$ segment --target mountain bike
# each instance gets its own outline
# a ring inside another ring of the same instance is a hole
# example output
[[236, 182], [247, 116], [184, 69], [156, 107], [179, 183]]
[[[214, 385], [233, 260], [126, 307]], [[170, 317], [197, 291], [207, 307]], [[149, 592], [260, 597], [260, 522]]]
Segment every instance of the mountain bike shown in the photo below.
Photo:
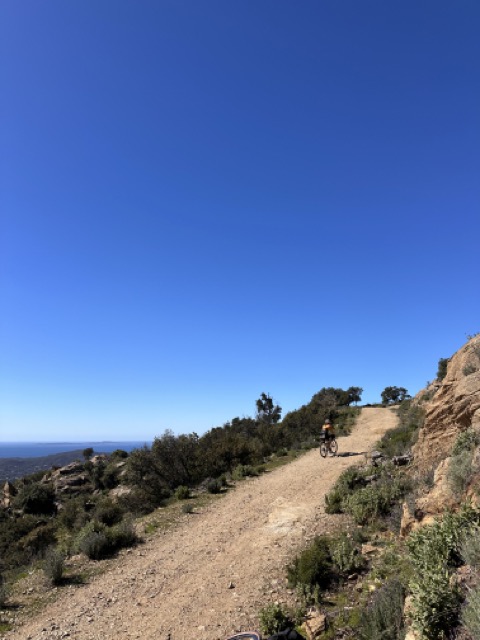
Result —
[[319, 450], [321, 457], [325, 458], [329, 455], [336, 456], [338, 451], [338, 445], [335, 436], [326, 439], [325, 435], [320, 436], [322, 439]]

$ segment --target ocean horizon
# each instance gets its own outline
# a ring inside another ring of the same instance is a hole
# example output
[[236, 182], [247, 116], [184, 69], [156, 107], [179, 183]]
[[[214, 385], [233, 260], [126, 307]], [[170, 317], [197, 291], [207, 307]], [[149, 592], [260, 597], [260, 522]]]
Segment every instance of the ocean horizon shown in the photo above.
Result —
[[0, 459], [5, 458], [30, 458], [41, 457], [61, 453], [86, 449], [90, 447], [93, 448], [95, 454], [104, 453], [111, 453], [117, 449], [122, 449], [130, 453], [134, 449], [143, 447], [145, 445], [150, 446], [152, 442], [142, 441], [105, 441], [45, 442], [35, 442], [0, 442]]

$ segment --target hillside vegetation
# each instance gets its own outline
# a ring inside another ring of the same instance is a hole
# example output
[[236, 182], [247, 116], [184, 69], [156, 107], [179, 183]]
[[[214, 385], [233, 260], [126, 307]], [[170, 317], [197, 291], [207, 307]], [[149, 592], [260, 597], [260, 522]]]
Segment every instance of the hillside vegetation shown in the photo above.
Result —
[[235, 418], [221, 427], [215, 428], [200, 437], [195, 433], [177, 436], [168, 431], [155, 439], [151, 447], [134, 450], [130, 455], [120, 449], [110, 455], [93, 455], [93, 450], [84, 450], [83, 457], [68, 465], [46, 472], [42, 470], [6, 484], [0, 497], [0, 604], [8, 603], [10, 587], [26, 567], [43, 566], [47, 578], [55, 585], [62, 585], [69, 578], [65, 573], [65, 564], [70, 556], [80, 553], [94, 560], [112, 557], [118, 550], [135, 544], [138, 540], [134, 519], [178, 500], [182, 501], [184, 511], [188, 513], [191, 495], [203, 491], [218, 495], [233, 481], [262, 474], [266, 464], [287, 459], [289, 451], [306, 450], [312, 446], [326, 417], [336, 422], [339, 433], [348, 433], [358, 411], [351, 403], [360, 400], [361, 389], [352, 387], [348, 390], [329, 388], [316, 393], [309, 403], [281, 419], [281, 409], [268, 394], [262, 394], [256, 403], [257, 412], [255, 418]]
[[[12, 586], [8, 602], [20, 608], [6, 610], [5, 614], [15, 627], [5, 636], [20, 640], [31, 636], [31, 640], [69, 636], [73, 640], [113, 640], [119, 637], [126, 640], [193, 637], [199, 640], [224, 639], [235, 631], [258, 628], [260, 610], [271, 602], [296, 610], [296, 589], [286, 584], [286, 567], [292, 563], [295, 554], [316, 536], [334, 532], [339, 525], [353, 531], [346, 516], [325, 514], [325, 497], [342, 471], [361, 460], [380, 436], [396, 424], [395, 413], [389, 408], [363, 408], [350, 435], [339, 438], [339, 457], [320, 458], [318, 448], [269, 458], [261, 475], [229, 483], [229, 487], [216, 494], [193, 490], [189, 499], [173, 501], [136, 521], [135, 527], [142, 540], [134, 549], [119, 550], [119, 555], [105, 560], [88, 560], [83, 553], [66, 558], [66, 577], [56, 589], [49, 586], [39, 567], [34, 566]], [[34, 604], [36, 613], [30, 620], [24, 613]]]

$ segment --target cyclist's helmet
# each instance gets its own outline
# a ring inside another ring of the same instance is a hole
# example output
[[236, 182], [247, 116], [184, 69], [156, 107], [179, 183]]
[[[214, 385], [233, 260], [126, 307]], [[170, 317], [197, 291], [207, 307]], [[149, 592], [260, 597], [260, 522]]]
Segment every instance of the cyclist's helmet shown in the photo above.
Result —
[[325, 424], [330, 424], [331, 426], [331, 422], [330, 419], [326, 419], [325, 422]]

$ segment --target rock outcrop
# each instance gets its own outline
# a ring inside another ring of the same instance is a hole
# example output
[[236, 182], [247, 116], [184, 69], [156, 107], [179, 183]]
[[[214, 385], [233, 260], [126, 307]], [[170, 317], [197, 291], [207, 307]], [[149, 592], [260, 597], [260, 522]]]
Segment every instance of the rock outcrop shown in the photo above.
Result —
[[[468, 428], [480, 429], [480, 334], [469, 340], [449, 361], [444, 379], [435, 383], [427, 392], [433, 396], [425, 404], [426, 410], [425, 421], [414, 449], [415, 467], [424, 472], [434, 468], [449, 455], [458, 433]], [[421, 397], [425, 397], [424, 390]]]
[[[85, 463], [79, 461], [75, 461], [63, 467], [47, 472], [40, 482], [52, 485], [58, 498], [63, 495], [77, 495], [83, 493], [91, 493], [94, 489], [90, 476], [86, 471]], [[99, 454], [91, 459], [90, 464], [95, 467], [100, 464], [107, 462], [108, 458], [103, 454]]]
[[[468, 429], [480, 431], [480, 334], [469, 340], [466, 345], [453, 355], [448, 362], [446, 374], [443, 380], [437, 380], [419, 393], [414, 400], [425, 407], [425, 419], [413, 451], [414, 458], [413, 471], [423, 482], [423, 488], [413, 504], [404, 504], [401, 526], [401, 535], [405, 536], [420, 525], [428, 524], [437, 516], [449, 509], [455, 509], [458, 504], [469, 498], [473, 503], [478, 502], [477, 496], [470, 492], [467, 485], [464, 495], [455, 495], [451, 487], [449, 472], [452, 461], [451, 455], [453, 446], [459, 433]], [[474, 460], [480, 456], [478, 450]], [[471, 469], [479, 467], [476, 463]]]
[[6, 509], [10, 508], [12, 504], [12, 500], [17, 493], [15, 488], [13, 484], [8, 481], [6, 481], [3, 487], [2, 492], [0, 496], [0, 508]]
[[321, 636], [325, 631], [327, 627], [327, 620], [326, 615], [315, 612], [311, 612], [302, 626], [302, 629], [306, 635], [308, 640], [315, 640]]

